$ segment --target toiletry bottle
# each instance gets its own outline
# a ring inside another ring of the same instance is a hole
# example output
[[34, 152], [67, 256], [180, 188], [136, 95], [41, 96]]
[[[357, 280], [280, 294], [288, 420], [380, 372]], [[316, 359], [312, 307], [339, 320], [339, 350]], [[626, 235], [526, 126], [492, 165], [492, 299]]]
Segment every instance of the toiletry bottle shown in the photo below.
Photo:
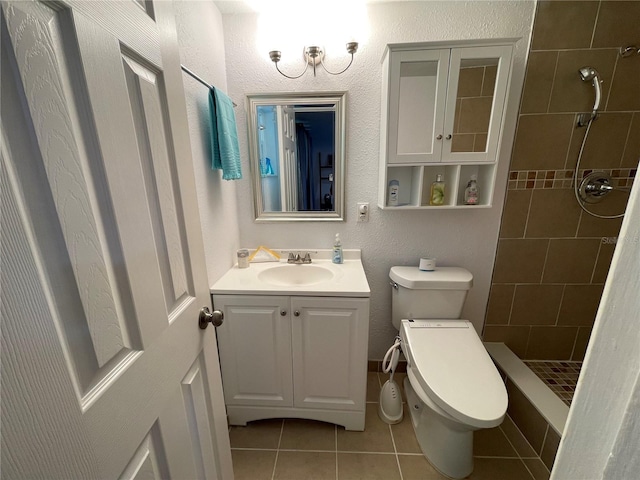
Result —
[[399, 188], [399, 180], [392, 180], [389, 182], [388, 197], [388, 206], [398, 206]]
[[436, 181], [432, 183], [431, 187], [430, 204], [431, 205], [439, 206], [444, 204], [445, 194], [445, 185], [442, 174], [437, 174]]
[[477, 177], [475, 174], [471, 176], [464, 193], [464, 201], [465, 205], [478, 205], [478, 194], [477, 181]]
[[343, 262], [343, 252], [340, 239], [339, 234], [336, 234], [334, 243], [333, 247], [333, 251], [332, 262], [336, 264], [342, 264]]

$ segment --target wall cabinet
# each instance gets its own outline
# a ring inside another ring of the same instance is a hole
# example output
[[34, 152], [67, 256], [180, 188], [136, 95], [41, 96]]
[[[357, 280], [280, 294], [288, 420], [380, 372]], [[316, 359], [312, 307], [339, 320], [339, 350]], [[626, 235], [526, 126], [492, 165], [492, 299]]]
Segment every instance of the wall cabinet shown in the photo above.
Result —
[[[388, 45], [383, 61], [379, 206], [383, 208], [475, 208], [491, 205], [497, 158], [503, 123], [503, 115], [511, 68], [512, 45], [463, 46], [452, 48], [432, 48], [424, 44]], [[430, 187], [438, 174], [442, 174], [446, 185], [444, 206], [429, 207]], [[478, 205], [464, 206], [464, 190], [472, 173], [477, 176], [480, 195]], [[388, 205], [388, 187], [391, 180], [399, 181], [398, 207]]]
[[369, 298], [226, 295], [213, 295], [215, 308], [223, 311], [225, 319], [217, 332], [225, 399], [230, 425], [243, 425], [252, 420], [283, 417], [306, 418], [339, 424], [350, 430], [364, 430], [369, 312]]

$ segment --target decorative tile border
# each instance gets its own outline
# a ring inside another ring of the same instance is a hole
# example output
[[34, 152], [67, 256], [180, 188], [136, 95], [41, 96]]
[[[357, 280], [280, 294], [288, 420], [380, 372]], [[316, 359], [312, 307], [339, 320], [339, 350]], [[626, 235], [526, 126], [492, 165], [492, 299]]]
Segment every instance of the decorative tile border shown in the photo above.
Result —
[[583, 362], [555, 361], [531, 361], [525, 360], [524, 363], [566, 404], [570, 406]]
[[[509, 171], [508, 190], [514, 190], [539, 189], [553, 189], [572, 188], [573, 184], [573, 170], [537, 170]], [[610, 175], [612, 179], [612, 183], [614, 187], [629, 187], [632, 185], [637, 173], [637, 169], [602, 169], [602, 171]], [[582, 178], [595, 170], [592, 169], [579, 170], [579, 176]]]

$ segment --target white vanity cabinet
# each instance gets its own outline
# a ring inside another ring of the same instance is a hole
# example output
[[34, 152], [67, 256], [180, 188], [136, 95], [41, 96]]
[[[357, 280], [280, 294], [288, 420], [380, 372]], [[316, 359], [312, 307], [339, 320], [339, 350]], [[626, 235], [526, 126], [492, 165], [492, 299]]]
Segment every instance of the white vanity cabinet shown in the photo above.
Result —
[[[511, 68], [512, 44], [461, 46], [446, 48], [442, 45], [416, 44], [388, 45], [383, 61], [379, 204], [381, 208], [397, 209], [418, 208], [474, 208], [491, 205], [498, 153], [503, 123], [503, 115]], [[446, 185], [445, 205], [430, 207], [430, 186], [438, 174], [442, 174]], [[472, 174], [477, 176], [479, 191], [479, 205], [464, 206], [464, 189]], [[399, 181], [398, 206], [388, 205], [388, 187], [391, 180]]]
[[214, 307], [224, 313], [224, 324], [216, 329], [226, 404], [230, 425], [244, 425], [251, 420], [287, 417], [314, 419], [343, 425], [347, 430], [364, 430], [369, 311], [369, 298], [250, 295], [221, 295], [213, 294]]

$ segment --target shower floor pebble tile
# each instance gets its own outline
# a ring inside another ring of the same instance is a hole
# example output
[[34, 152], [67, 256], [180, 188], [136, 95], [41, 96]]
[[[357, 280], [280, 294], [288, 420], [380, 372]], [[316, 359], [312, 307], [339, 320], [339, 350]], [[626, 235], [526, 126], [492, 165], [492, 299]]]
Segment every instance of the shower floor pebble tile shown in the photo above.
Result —
[[558, 361], [533, 361], [527, 360], [523, 362], [567, 405], [570, 406], [572, 400], [582, 364], [582, 362]]
[[[377, 392], [389, 376], [370, 371], [365, 432], [349, 432], [342, 427], [315, 421], [294, 419], [263, 420], [249, 423], [247, 427], [231, 426], [230, 434], [235, 480], [359, 480], [395, 480], [442, 480], [447, 479], [432, 467], [421, 453], [414, 434], [405, 404], [405, 417], [400, 424], [390, 426], [380, 420], [377, 414], [377, 399], [371, 397], [372, 392]], [[475, 468], [469, 480], [548, 480], [549, 472], [508, 416], [507, 416], [500, 427], [476, 432], [474, 442]]]

